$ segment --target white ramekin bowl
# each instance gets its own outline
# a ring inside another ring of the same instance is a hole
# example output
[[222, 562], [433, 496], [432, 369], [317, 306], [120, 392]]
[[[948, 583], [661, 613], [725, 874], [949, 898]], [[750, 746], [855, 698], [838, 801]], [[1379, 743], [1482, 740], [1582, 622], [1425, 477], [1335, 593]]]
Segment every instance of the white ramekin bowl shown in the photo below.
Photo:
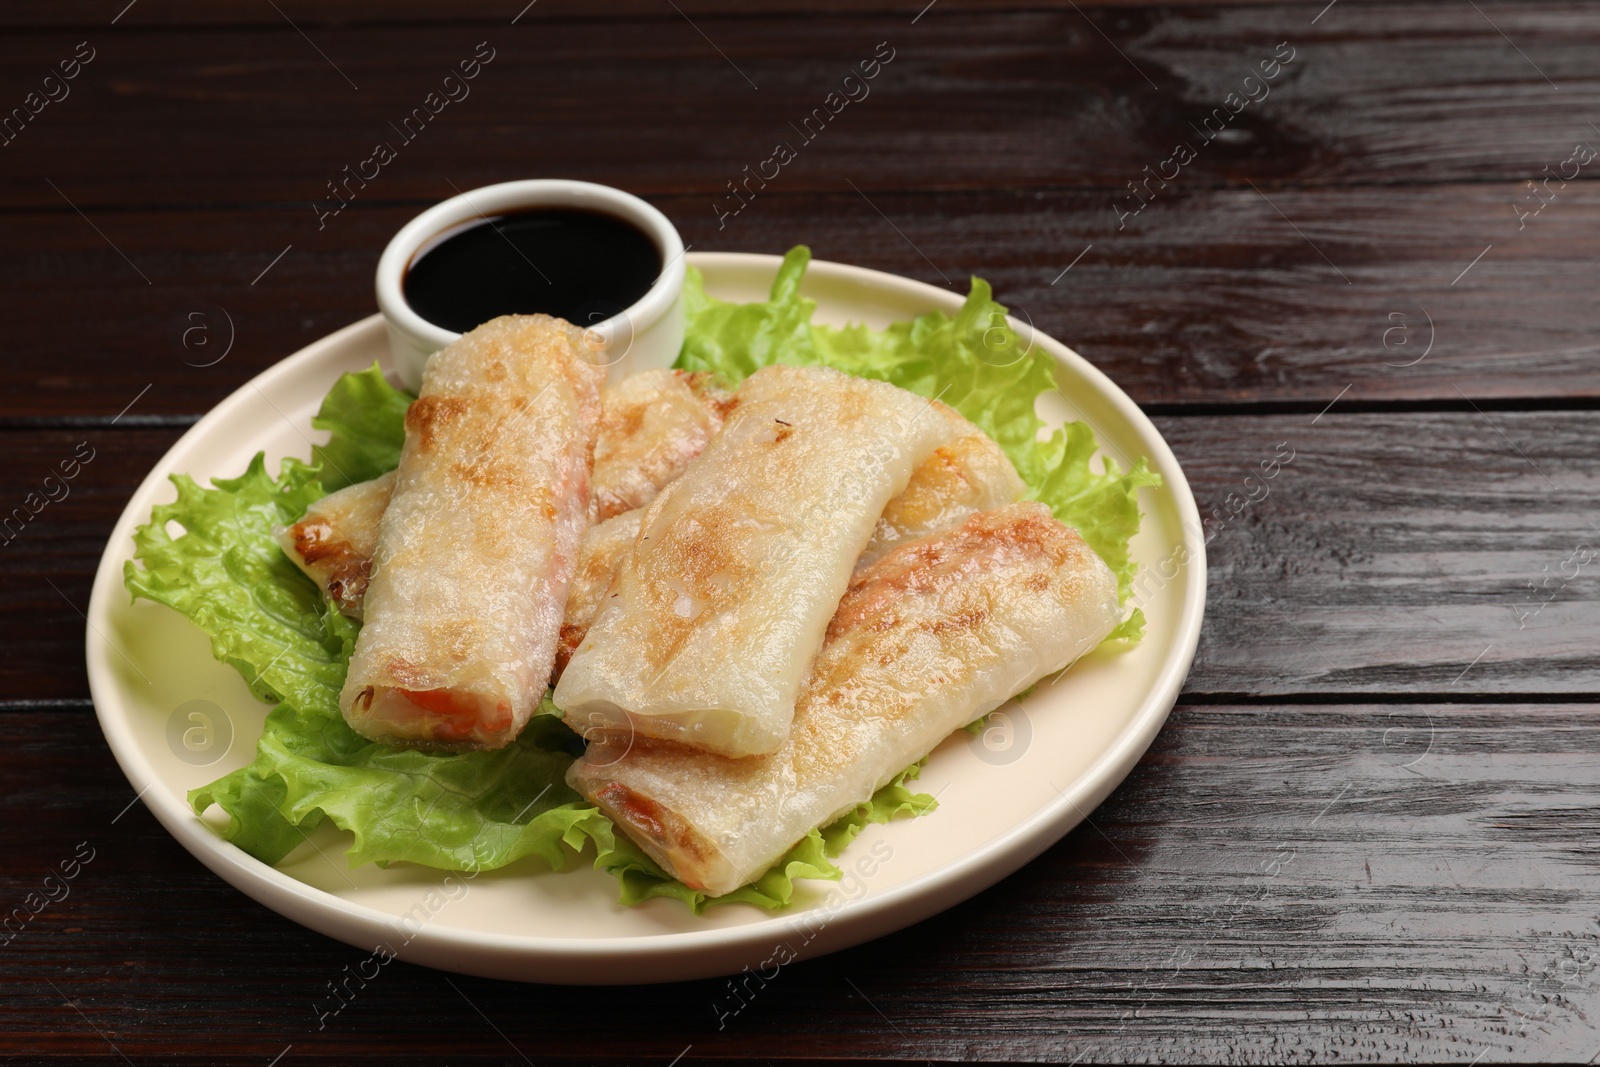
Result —
[[395, 367], [405, 386], [417, 390], [427, 358], [461, 336], [425, 320], [405, 302], [403, 286], [405, 274], [414, 258], [445, 234], [464, 225], [518, 211], [540, 208], [582, 209], [608, 214], [633, 223], [656, 243], [663, 265], [662, 272], [645, 295], [625, 310], [588, 329], [596, 359], [607, 366], [612, 381], [638, 371], [670, 366], [679, 354], [684, 335], [684, 249], [680, 235], [661, 211], [637, 197], [609, 186], [565, 179], [536, 179], [495, 184], [461, 193], [424, 211], [400, 229], [385, 248], [376, 272], [376, 296], [386, 325]]

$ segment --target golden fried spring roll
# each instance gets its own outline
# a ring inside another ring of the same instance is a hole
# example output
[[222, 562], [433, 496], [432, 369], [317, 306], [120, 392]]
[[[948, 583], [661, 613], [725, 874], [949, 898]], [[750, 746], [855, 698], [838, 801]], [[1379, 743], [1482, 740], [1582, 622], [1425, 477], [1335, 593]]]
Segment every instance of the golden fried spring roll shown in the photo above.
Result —
[[717, 387], [711, 374], [662, 369], [639, 372], [605, 388], [602, 399], [603, 416], [595, 451], [593, 478], [594, 520], [598, 522], [650, 503], [664, 486], [679, 477], [721, 427], [734, 402], [733, 395]]
[[602, 370], [588, 361], [583, 332], [559, 319], [536, 315], [491, 319], [428, 360], [419, 397], [405, 415], [406, 435], [392, 498], [382, 518], [361, 628], [340, 705], [352, 728], [371, 739], [397, 745], [449, 750], [501, 747], [513, 739], [537, 707], [550, 675], [579, 539], [588, 521], [592, 456], [600, 415]]
[[858, 572], [900, 544], [951, 528], [969, 516], [1020, 500], [1028, 489], [1008, 457], [990, 437], [947, 405], [935, 401], [935, 407], [957, 434], [954, 440], [936, 450], [913, 474], [905, 490], [889, 502], [879, 520], [872, 539], [855, 565]]
[[669, 873], [691, 886], [720, 896], [760, 876], [801, 838], [853, 808], [960, 727], [982, 716], [1040, 678], [1070, 664], [1105, 638], [1120, 617], [1115, 576], [1075, 532], [1056, 521], [1044, 505], [1027, 501], [976, 515], [952, 531], [897, 548], [853, 579], [828, 628], [827, 641], [803, 687], [788, 740], [773, 754], [733, 760], [669, 741], [609, 737], [594, 745], [569, 769], [568, 782], [599, 807]]
[[278, 541], [291, 560], [318, 584], [344, 615], [359, 620], [370, 575], [372, 557], [377, 548], [379, 524], [391, 497], [397, 474], [392, 471], [373, 480], [348, 486], [313, 502], [300, 521], [278, 532]]
[[738, 405], [703, 453], [645, 509], [638, 540], [623, 562], [612, 591], [556, 687], [554, 702], [588, 728], [674, 739], [727, 756], [775, 752], [788, 734], [796, 694], [853, 570], [887, 502], [904, 489], [913, 471], [953, 435], [949, 425], [924, 399], [890, 385], [819, 367], [771, 366], [750, 375], [737, 392]]

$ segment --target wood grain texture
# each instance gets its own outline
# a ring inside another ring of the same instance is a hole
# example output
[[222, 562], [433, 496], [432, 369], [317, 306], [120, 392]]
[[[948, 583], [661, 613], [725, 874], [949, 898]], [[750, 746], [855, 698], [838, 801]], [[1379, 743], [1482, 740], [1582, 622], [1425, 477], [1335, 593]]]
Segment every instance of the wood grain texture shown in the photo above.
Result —
[[[1600, 480], [1593, 464], [1596, 413], [1518, 412], [1338, 416], [1337, 406], [1328, 416], [1158, 420], [1193, 486], [1203, 516], [1221, 517], [1210, 546], [1207, 621], [1187, 688], [1194, 693], [1436, 693], [1453, 700], [1475, 693], [1574, 693], [1600, 690], [1600, 651], [1593, 639], [1600, 617]], [[1261, 464], [1278, 454], [1280, 442], [1294, 454], [1293, 462], [1263, 484]]]
[[293, 1045], [283, 1064], [371, 1057], [415, 1063], [645, 1063], [828, 1059], [1326, 1062], [1587, 1060], [1600, 1046], [1594, 842], [1573, 837], [1600, 799], [1600, 719], [1592, 705], [1401, 705], [1329, 707], [1180, 707], [1138, 770], [1086, 823], [1017, 875], [951, 911], [871, 945], [784, 969], [746, 994], [740, 1011], [723, 980], [605, 991], [519, 986], [392, 964], [321, 1030], [312, 1003], [364, 954], [292, 925], [224, 885], [179, 848], [140, 804], [112, 823], [132, 797], [86, 709], [0, 713], [0, 845], [12, 859], [0, 874], [0, 901], [20, 906], [83, 841], [96, 852], [63, 900], [38, 913], [0, 955], [0, 1041], [16, 1059], [115, 1057], [108, 1043], [135, 1062], [266, 1062]]
[[[1203, 517], [1212, 518], [1206, 624], [1185, 692], [1194, 697], [1436, 693], [1453, 700], [1488, 694], [1575, 693], [1600, 689], [1600, 581], [1600, 483], [1592, 459], [1600, 412], [1341, 414], [1336, 406], [1328, 415], [1157, 419], [1190, 481]], [[11, 461], [0, 475], [0, 501], [15, 506], [84, 441], [97, 452], [62, 502], [49, 505], [4, 547], [13, 581], [0, 591], [0, 689], [16, 699], [86, 698], [81, 649], [89, 583], [111, 526], [135, 487], [180, 431], [165, 429], [12, 432]], [[1293, 454], [1270, 481], [1261, 479], [1262, 463]], [[1155, 589], [1161, 573], [1153, 566], [1136, 588]]]
[[83, 646], [87, 631], [85, 618], [94, 572], [114, 524], [137, 485], [178, 435], [178, 430], [94, 429], [0, 432], [7, 460], [0, 472], [0, 570], [6, 575], [0, 598], [0, 701], [45, 701], [88, 698]]
[[[345, 27], [363, 25], [478, 23], [505, 24], [520, 15], [527, 20], [534, 5], [522, 0], [462, 0], [447, 7], [425, 0], [396, 0], [378, 6], [351, 0], [321, 4], [310, 0], [286, 0], [271, 7], [242, 0], [174, 0], [129, 7], [127, 0], [16, 0], [0, 10], [0, 26], [19, 29], [74, 28], [92, 29], [107, 26], [112, 18], [131, 29], [190, 29], [207, 26], [283, 26], [288, 20], [301, 27]], [[759, 9], [764, 13], [828, 15], [883, 14], [911, 19], [933, 5], [924, 0], [768, 0]], [[535, 0], [540, 20], [579, 19], [585, 20], [662, 18], [664, 5], [654, 0]], [[1071, 11], [1071, 0], [935, 0], [941, 13], [962, 12], [1002, 13], [1020, 10]], [[749, 15], [752, 11], [746, 0], [682, 0], [676, 4], [683, 15], [697, 19]], [[1088, 9], [1148, 6], [1143, 0], [1092, 0], [1078, 6]], [[1179, 0], [1170, 6], [1222, 6], [1210, 0]], [[1264, 4], [1272, 0], [1226, 0], [1230, 3]]]
[[[437, 197], [446, 177], [464, 190], [507, 176], [556, 175], [624, 183], [642, 194], [722, 195], [747, 165], [755, 170], [851, 73], [885, 41], [895, 56], [858, 103], [848, 104], [781, 174], [788, 192], [862, 189], [1097, 188], [1125, 198], [1186, 140], [1197, 154], [1172, 181], [1185, 190], [1227, 184], [1388, 183], [1539, 179], [1589, 137], [1600, 94], [1589, 75], [1600, 24], [1576, 3], [1495, 6], [1493, 22], [1446, 3], [1335, 7], [1313, 26], [1310, 5], [993, 12], [933, 11], [914, 26], [907, 14], [683, 19], [663, 4], [652, 19], [543, 20], [537, 6], [516, 26], [330, 27], [311, 39], [284, 23], [163, 33], [117, 29], [9, 34], [0, 44], [0, 105], [18, 107], [81, 39], [96, 51], [63, 100], [46, 105], [6, 147], [0, 207], [62, 209], [64, 194], [80, 207], [327, 201], [328, 185], [388, 141], [399, 154], [359, 197], [404, 202]], [[484, 40], [496, 59], [409, 144], [395, 129]], [[1269, 95], [1238, 110], [1213, 141], [1198, 132], [1205, 118], [1244, 92]], [[1283, 42], [1292, 60], [1266, 89], [1244, 84]]]
[[[654, 198], [696, 249], [777, 253], [804, 241], [821, 257], [894, 272], [964, 291], [969, 274], [983, 275], [1017, 316], [1078, 349], [1140, 403], [1170, 410], [1225, 404], [1295, 403], [1314, 413], [1345, 388], [1347, 403], [1442, 402], [1468, 411], [1467, 401], [1545, 398], [1592, 403], [1600, 394], [1600, 344], [1593, 329], [1592, 249], [1600, 246], [1600, 186], [1575, 185], [1520, 232], [1510, 208], [1518, 186], [1487, 183], [1436, 187], [1276, 190], [1267, 198], [1249, 187], [1185, 192], [1154, 202], [1120, 232], [1107, 195], [1094, 193], [853, 193], [804, 196], [774, 190], [720, 223], [708, 196]], [[92, 226], [69, 210], [12, 215], [0, 265], [12, 282], [5, 301], [15, 358], [0, 365], [0, 417], [113, 416], [150, 385], [130, 415], [200, 415], [265, 367], [373, 310], [372, 277], [381, 248], [419, 205], [349, 208], [320, 229], [310, 206], [176, 211], [95, 211]]]

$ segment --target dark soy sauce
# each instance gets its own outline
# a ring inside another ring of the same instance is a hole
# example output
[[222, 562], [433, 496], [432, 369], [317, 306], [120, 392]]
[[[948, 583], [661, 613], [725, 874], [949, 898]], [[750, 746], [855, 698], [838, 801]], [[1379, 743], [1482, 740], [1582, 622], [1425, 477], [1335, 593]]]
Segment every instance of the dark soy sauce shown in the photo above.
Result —
[[647, 292], [664, 267], [655, 242], [633, 224], [608, 214], [572, 209], [535, 209], [498, 216], [464, 227], [424, 249], [411, 261], [403, 285], [406, 301], [425, 321], [462, 334], [499, 315], [545, 313], [587, 328], [631, 306]]

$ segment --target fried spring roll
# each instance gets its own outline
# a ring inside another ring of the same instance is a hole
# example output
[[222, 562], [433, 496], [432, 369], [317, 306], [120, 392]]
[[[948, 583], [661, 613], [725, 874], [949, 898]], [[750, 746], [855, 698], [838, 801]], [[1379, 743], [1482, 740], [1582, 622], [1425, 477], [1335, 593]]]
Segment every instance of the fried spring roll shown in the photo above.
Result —
[[601, 809], [669, 873], [692, 887], [720, 896], [760, 876], [801, 838], [853, 808], [958, 728], [982, 716], [1040, 678], [1065, 667], [1096, 646], [1118, 622], [1117, 582], [1109, 569], [1074, 531], [1055, 520], [1044, 505], [1029, 501], [972, 516], [954, 530], [897, 548], [855, 578], [828, 626], [827, 641], [803, 687], [788, 740], [771, 755], [732, 760], [667, 741], [607, 737], [594, 745], [569, 769], [568, 782]]
[[300, 521], [278, 533], [279, 542], [290, 559], [322, 588], [341, 613], [360, 621], [382, 516], [390, 501], [397, 475], [392, 471], [373, 480], [348, 486], [312, 503]]
[[771, 366], [749, 376], [737, 393], [738, 405], [703, 453], [645, 509], [638, 540], [623, 562], [610, 595], [562, 676], [553, 700], [587, 728], [674, 739], [731, 757], [776, 751], [787, 736], [796, 694], [859, 557], [888, 501], [904, 489], [913, 471], [953, 434], [926, 399], [894, 387], [820, 367]]
[[733, 395], [717, 387], [711, 374], [660, 369], [636, 373], [606, 388], [603, 394], [603, 417], [595, 450], [593, 480], [594, 520], [598, 522], [650, 503], [663, 487], [678, 477], [720, 429], [734, 402]]
[[948, 406], [935, 401], [935, 406], [957, 435], [953, 441], [941, 447], [914, 472], [905, 490], [889, 502], [878, 522], [871, 541], [856, 564], [858, 573], [898, 545], [954, 527], [970, 515], [1020, 500], [1028, 489], [1004, 451], [985, 433]]
[[537, 707], [551, 672], [579, 539], [588, 521], [592, 456], [600, 415], [601, 369], [588, 361], [583, 332], [559, 319], [538, 315], [501, 317], [485, 323], [428, 360], [419, 397], [405, 415], [406, 435], [391, 502], [382, 517], [363, 621], [340, 700], [346, 719], [358, 733], [389, 744], [447, 750], [501, 747], [513, 739]]

